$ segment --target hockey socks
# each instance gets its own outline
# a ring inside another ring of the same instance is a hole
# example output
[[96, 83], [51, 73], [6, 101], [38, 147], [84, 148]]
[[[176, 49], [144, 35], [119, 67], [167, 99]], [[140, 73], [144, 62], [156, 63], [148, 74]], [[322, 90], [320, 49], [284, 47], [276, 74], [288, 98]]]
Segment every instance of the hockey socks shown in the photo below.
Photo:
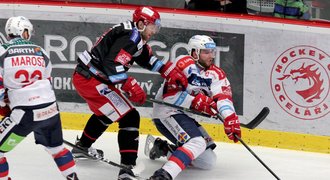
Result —
[[68, 149], [64, 148], [62, 151], [54, 155], [53, 156], [54, 159], [59, 169], [63, 175], [65, 177], [70, 174], [74, 173], [75, 171], [75, 163], [73, 159], [73, 157], [71, 153]]
[[162, 168], [168, 172], [171, 176], [174, 180], [175, 179], [177, 175], [189, 165], [191, 164], [191, 162], [203, 152], [205, 151], [206, 147], [206, 143], [203, 137], [194, 137], [182, 146], [178, 148], [173, 152], [168, 161]]
[[89, 147], [99, 138], [112, 122], [112, 121], [105, 116], [97, 116], [94, 114], [93, 114], [88, 121], [86, 125], [82, 135], [80, 139], [80, 142], [83, 147]]
[[64, 177], [68, 177], [67, 176], [76, 172], [76, 166], [71, 152], [66, 148], [62, 145], [61, 146], [53, 147], [46, 147], [46, 149], [53, 157], [56, 164], [58, 168], [61, 172]]
[[0, 157], [0, 180], [7, 180], [11, 178], [8, 178], [9, 170], [8, 161], [7, 163], [6, 157], [2, 157], [1, 159]]
[[137, 154], [138, 150], [139, 136], [139, 128], [140, 118], [139, 113], [135, 110], [137, 109], [134, 109], [131, 111], [122, 118], [119, 122], [118, 142], [121, 156], [121, 163], [127, 165], [136, 165]]
[[119, 130], [118, 135], [118, 141], [121, 157], [121, 163], [127, 165], [136, 165], [137, 154], [138, 150], [139, 136], [139, 132], [137, 131]]

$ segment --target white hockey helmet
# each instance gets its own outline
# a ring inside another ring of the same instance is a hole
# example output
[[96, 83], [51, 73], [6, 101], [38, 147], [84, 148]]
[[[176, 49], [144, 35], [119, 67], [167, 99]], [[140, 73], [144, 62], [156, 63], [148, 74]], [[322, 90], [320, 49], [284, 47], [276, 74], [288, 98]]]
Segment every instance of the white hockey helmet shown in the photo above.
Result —
[[7, 20], [6, 24], [5, 29], [7, 36], [11, 35], [16, 36], [21, 36], [19, 37], [24, 38], [23, 36], [24, 30], [27, 30], [29, 35], [28, 41], [30, 39], [33, 34], [33, 26], [29, 20], [25, 17], [21, 16], [16, 16], [18, 17], [12, 17]]
[[192, 51], [195, 50], [198, 56], [199, 54], [201, 49], [216, 49], [216, 45], [213, 39], [208, 36], [204, 35], [195, 35], [191, 37], [188, 43], [188, 47], [189, 47], [188, 51], [189, 55], [192, 55]]

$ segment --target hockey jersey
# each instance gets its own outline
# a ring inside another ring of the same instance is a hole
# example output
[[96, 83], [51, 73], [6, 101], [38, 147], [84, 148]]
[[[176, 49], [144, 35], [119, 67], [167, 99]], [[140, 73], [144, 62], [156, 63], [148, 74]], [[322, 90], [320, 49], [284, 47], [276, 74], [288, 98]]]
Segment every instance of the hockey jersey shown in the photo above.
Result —
[[92, 75], [96, 78], [105, 83], [109, 83], [115, 84], [124, 80], [128, 77], [126, 73], [133, 64], [135, 62], [140, 66], [149, 70], [157, 72], [163, 67], [163, 63], [157, 57], [153, 56], [152, 51], [149, 45], [143, 40], [139, 31], [131, 21], [126, 21], [111, 28], [101, 36], [92, 48], [90, 52], [86, 51], [79, 56], [78, 61]]
[[7, 44], [1, 44], [0, 49], [0, 105], [5, 106], [4, 99], [5, 93], [8, 93], [9, 105], [11, 109], [17, 106], [32, 106], [56, 101], [55, 95], [50, 80], [52, 67], [49, 58], [44, 49], [30, 41], [19, 38], [11, 39]]
[[[182, 55], [177, 57], [174, 62], [178, 68], [182, 71], [187, 78], [189, 83], [187, 89], [184, 91], [180, 91], [167, 93], [166, 88], [166, 83], [163, 83], [156, 95], [155, 99], [169, 103], [186, 108], [190, 108], [193, 98], [199, 93], [203, 93], [208, 96], [214, 99], [217, 103], [218, 112], [222, 115], [227, 116], [235, 112], [234, 108], [232, 104], [232, 94], [231, 90], [230, 83], [227, 78], [225, 72], [220, 68], [214, 65], [212, 65], [206, 69], [197, 66], [195, 61], [193, 60], [191, 56], [186, 55]], [[155, 103], [153, 105], [153, 118], [166, 118], [170, 116], [175, 114], [184, 113], [184, 112], [168, 106]], [[230, 107], [227, 107], [229, 103]]]

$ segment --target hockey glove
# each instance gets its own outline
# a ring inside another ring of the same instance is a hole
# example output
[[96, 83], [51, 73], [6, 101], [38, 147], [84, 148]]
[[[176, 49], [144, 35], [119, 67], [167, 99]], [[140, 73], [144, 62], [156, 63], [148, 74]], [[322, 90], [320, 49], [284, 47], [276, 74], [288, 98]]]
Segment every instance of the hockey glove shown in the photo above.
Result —
[[197, 110], [197, 111], [208, 114], [212, 116], [216, 114], [210, 109], [216, 109], [216, 104], [212, 99], [205, 95], [201, 93], [199, 93], [193, 100], [191, 104], [191, 109]]
[[171, 89], [185, 90], [188, 85], [188, 81], [183, 72], [178, 69], [173, 63], [169, 61], [160, 69], [160, 73], [162, 77], [166, 79], [169, 87]]
[[11, 111], [9, 107], [10, 106], [5, 105], [7, 106], [1, 107], [0, 108], [0, 116], [4, 117], [8, 117], [10, 115]]
[[234, 113], [229, 116], [225, 118], [224, 123], [224, 130], [230, 140], [233, 140], [235, 143], [239, 140], [235, 137], [234, 133], [235, 134], [240, 138], [241, 138], [241, 134], [240, 123], [238, 117], [235, 113]]
[[124, 92], [128, 93], [129, 96], [128, 99], [133, 102], [137, 103], [141, 105], [146, 101], [146, 95], [142, 88], [138, 85], [136, 79], [135, 79], [132, 77], [128, 77], [128, 78], [121, 88]]

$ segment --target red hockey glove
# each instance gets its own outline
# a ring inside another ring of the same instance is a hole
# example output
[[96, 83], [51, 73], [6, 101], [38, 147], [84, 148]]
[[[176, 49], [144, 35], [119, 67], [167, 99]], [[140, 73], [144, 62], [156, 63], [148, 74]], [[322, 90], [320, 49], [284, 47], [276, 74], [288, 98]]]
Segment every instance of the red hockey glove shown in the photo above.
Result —
[[191, 104], [191, 109], [194, 109], [200, 112], [202, 112], [211, 115], [215, 115], [215, 113], [210, 109], [216, 109], [216, 104], [212, 99], [205, 95], [201, 93], [199, 93], [193, 100]]
[[9, 107], [10, 106], [3, 106], [5, 107], [0, 107], [0, 116], [7, 117], [10, 115], [11, 111]]
[[235, 134], [240, 138], [241, 138], [241, 134], [240, 123], [238, 117], [238, 116], [234, 113], [226, 118], [225, 117], [224, 124], [224, 128], [225, 132], [230, 140], [233, 140], [235, 143], [239, 140], [233, 135]]
[[129, 95], [128, 99], [133, 102], [137, 103], [141, 105], [145, 102], [146, 98], [146, 95], [142, 88], [138, 85], [136, 79], [135, 79], [132, 77], [128, 77], [128, 78], [121, 88], [124, 91]]
[[188, 85], [188, 81], [183, 72], [174, 65], [173, 64], [173, 63], [169, 61], [161, 68], [160, 72], [161, 76], [167, 80], [168, 86], [172, 86], [169, 88], [173, 89], [177, 89], [180, 90], [185, 89]]

